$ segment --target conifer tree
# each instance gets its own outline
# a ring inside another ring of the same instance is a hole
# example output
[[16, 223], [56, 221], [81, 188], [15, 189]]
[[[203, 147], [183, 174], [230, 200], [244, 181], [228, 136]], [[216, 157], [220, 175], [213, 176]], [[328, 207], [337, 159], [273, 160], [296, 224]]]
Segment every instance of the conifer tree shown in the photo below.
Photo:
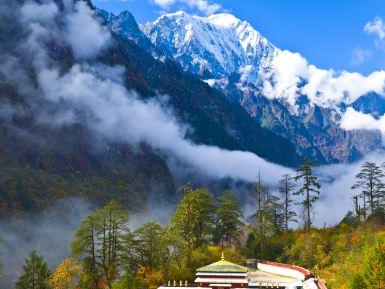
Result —
[[202, 245], [208, 244], [213, 232], [214, 216], [215, 209], [214, 200], [209, 191], [200, 188], [186, 194], [182, 199], [174, 215], [171, 220], [172, 224], [172, 230], [174, 230], [183, 241], [187, 250], [187, 263], [190, 264], [191, 258], [192, 250]]
[[192, 184], [190, 183], [186, 183], [186, 184], [180, 187], [178, 191], [178, 198], [181, 199], [187, 194], [192, 192], [194, 189]]
[[[0, 263], [0, 283], [1, 285], [1, 281], [3, 277], [2, 274], [2, 270], [3, 266], [1, 262]], [[1, 235], [0, 237], [0, 246], [2, 242], [2, 240]], [[0, 252], [0, 256], [2, 254], [1, 250]]]
[[138, 255], [138, 259], [139, 263], [143, 266], [150, 272], [154, 270], [159, 268], [160, 261], [159, 261], [161, 245], [161, 240], [165, 232], [162, 226], [154, 222], [148, 222], [141, 227], [136, 230], [133, 234], [134, 242], [134, 246], [135, 250]]
[[317, 166], [315, 162], [306, 160], [302, 166], [297, 169], [297, 174], [294, 178], [295, 182], [301, 181], [302, 185], [299, 190], [294, 193], [294, 195], [300, 195], [304, 196], [303, 202], [302, 200], [300, 204], [303, 205], [305, 212], [305, 228], [309, 230], [311, 228], [312, 222], [311, 213], [314, 202], [319, 199], [320, 190], [321, 186], [319, 182], [317, 177], [313, 175], [312, 168]]
[[285, 226], [285, 220], [284, 209], [282, 203], [280, 202], [280, 198], [272, 194], [271, 193], [268, 197], [267, 208], [268, 217], [271, 226], [270, 229], [271, 234], [278, 234], [282, 232], [284, 230]]
[[271, 225], [269, 215], [269, 203], [270, 199], [268, 190], [263, 184], [261, 175], [259, 172], [257, 181], [256, 192], [256, 212], [250, 217], [255, 221], [255, 225], [252, 228], [254, 234], [260, 245], [260, 253], [262, 258], [266, 257], [265, 256], [266, 243], [266, 239], [268, 235], [269, 229]]
[[278, 191], [280, 195], [281, 203], [283, 212], [284, 224], [284, 230], [287, 231], [289, 230], [289, 222], [292, 221], [296, 222], [296, 216], [297, 216], [296, 212], [292, 210], [292, 203], [293, 205], [294, 201], [292, 198], [294, 187], [295, 189], [295, 184], [292, 177], [291, 178], [289, 174], [284, 174], [278, 183]]
[[49, 289], [48, 284], [48, 279], [51, 273], [49, 269], [47, 264], [43, 258], [43, 257], [39, 256], [36, 251], [32, 251], [26, 260], [24, 266], [23, 264], [23, 269], [22, 273], [15, 284], [15, 289]]
[[120, 259], [123, 248], [123, 241], [124, 237], [128, 232], [128, 218], [127, 211], [117, 204], [115, 201], [110, 202], [104, 207], [96, 212], [95, 216], [98, 223], [97, 232], [98, 237], [97, 241], [98, 249], [97, 251], [98, 263], [105, 279], [110, 286], [118, 275], [121, 259]]
[[79, 230], [75, 234], [75, 241], [71, 244], [72, 254], [77, 259], [81, 260], [85, 277], [85, 282], [92, 283], [88, 285], [93, 288], [97, 286], [97, 283], [100, 277], [97, 266], [97, 226], [98, 226], [97, 221], [94, 215], [90, 215], [85, 218], [81, 223]]
[[125, 254], [127, 257], [131, 258], [130, 263], [137, 266], [130, 266], [136, 270], [130, 270], [134, 272], [140, 268], [144, 268], [144, 271], [150, 274], [156, 271], [162, 271], [163, 282], [167, 281], [170, 265], [177, 250], [176, 238], [172, 234], [170, 229], [162, 226], [155, 222], [148, 222], [133, 232], [132, 237], [130, 242], [126, 243]]
[[222, 195], [218, 199], [219, 205], [216, 211], [216, 221], [214, 239], [216, 243], [220, 243], [222, 246], [227, 245], [232, 245], [236, 244], [238, 240], [241, 233], [242, 233], [241, 229], [244, 224], [242, 221], [243, 214], [238, 201], [236, 197], [233, 192], [229, 190], [225, 190]]
[[384, 175], [380, 167], [376, 163], [372, 162], [365, 162], [362, 166], [360, 172], [356, 176], [356, 183], [352, 187], [352, 189], [360, 188], [361, 192], [360, 196], [363, 201], [363, 214], [365, 221], [367, 218], [369, 208], [372, 215], [380, 205], [380, 202], [382, 198], [384, 185], [383, 184], [382, 179]]
[[107, 282], [108, 286], [111, 286], [112, 282], [117, 278], [123, 250], [123, 242], [126, 235], [129, 232], [127, 226], [128, 219], [127, 212], [116, 203], [112, 201], [92, 215], [85, 218], [81, 224], [80, 228], [75, 235], [75, 240], [71, 246], [73, 256], [82, 262], [83, 267], [89, 279], [94, 284], [91, 286], [96, 286], [98, 281], [102, 279]]

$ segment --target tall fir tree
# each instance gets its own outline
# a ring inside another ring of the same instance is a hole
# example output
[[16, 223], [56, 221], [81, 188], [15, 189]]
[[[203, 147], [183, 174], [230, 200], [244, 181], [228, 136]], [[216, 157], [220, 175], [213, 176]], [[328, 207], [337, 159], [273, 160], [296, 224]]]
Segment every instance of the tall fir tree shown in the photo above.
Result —
[[90, 283], [95, 287], [99, 280], [104, 280], [110, 288], [112, 283], [118, 276], [123, 248], [124, 238], [129, 231], [127, 226], [128, 222], [128, 215], [126, 210], [121, 207], [116, 203], [112, 201], [92, 215], [85, 218], [81, 225], [80, 229], [75, 233], [75, 240], [71, 246], [73, 256], [82, 262], [83, 267], [86, 269]]
[[360, 188], [361, 192], [360, 196], [363, 201], [363, 216], [366, 221], [368, 214], [368, 209], [370, 210], [370, 214], [374, 214], [379, 207], [380, 207], [382, 198], [384, 194], [384, 186], [382, 180], [384, 176], [381, 167], [374, 162], [365, 162], [362, 166], [360, 172], [356, 176], [356, 181], [352, 188], [355, 189]]
[[36, 251], [32, 251], [26, 260], [24, 266], [23, 264], [23, 269], [22, 273], [15, 284], [15, 289], [49, 289], [48, 282], [48, 278], [50, 277], [51, 273], [45, 260], [39, 255], [38, 255]]
[[240, 207], [239, 202], [233, 192], [229, 190], [225, 190], [222, 195], [218, 197], [218, 201], [219, 205], [215, 212], [216, 218], [215, 230], [214, 239], [215, 243], [221, 244], [222, 246], [227, 245], [231, 246], [236, 244], [242, 232], [242, 227], [244, 224], [242, 221], [243, 215], [242, 211]]
[[278, 234], [282, 232], [285, 228], [285, 221], [284, 208], [281, 202], [279, 197], [274, 195], [275, 194], [269, 194], [268, 199], [267, 208], [268, 218], [270, 222], [270, 233], [273, 234]]
[[269, 212], [269, 204], [270, 198], [268, 189], [263, 184], [261, 173], [258, 173], [258, 176], [255, 193], [256, 199], [256, 211], [251, 217], [255, 224], [251, 228], [255, 237], [259, 244], [260, 248], [260, 254], [261, 258], [265, 258], [266, 240], [268, 236], [269, 230], [271, 226]]
[[295, 192], [294, 195], [301, 195], [305, 198], [299, 203], [303, 206], [305, 214], [305, 227], [308, 231], [312, 225], [312, 220], [311, 215], [313, 204], [318, 200], [321, 186], [319, 182], [317, 177], [313, 175], [312, 169], [318, 165], [313, 161], [306, 160], [302, 166], [297, 169], [297, 175], [293, 178], [297, 182], [302, 182], [301, 186], [298, 191]]
[[213, 198], [209, 191], [200, 188], [188, 193], [182, 198], [180, 203], [176, 210], [175, 215], [171, 218], [172, 228], [179, 236], [183, 241], [187, 250], [187, 263], [190, 264], [191, 258], [192, 250], [202, 245], [208, 244], [212, 236], [213, 231], [215, 207]]
[[292, 197], [293, 193], [293, 191], [295, 188], [295, 183], [293, 179], [289, 174], [284, 174], [278, 183], [278, 187], [277, 188], [280, 195], [281, 203], [283, 212], [284, 224], [284, 230], [287, 231], [289, 230], [289, 224], [292, 220], [292, 222], [296, 222], [298, 220], [296, 219], [297, 215], [296, 213], [292, 208], [292, 204], [293, 206], [294, 201]]
[[88, 287], [93, 288], [97, 288], [97, 283], [101, 276], [98, 271], [97, 264], [97, 229], [98, 223], [94, 215], [87, 216], [81, 223], [79, 230], [75, 234], [75, 241], [71, 245], [72, 255], [76, 258], [81, 261], [83, 269], [84, 277], [84, 281]]
[[132, 237], [130, 242], [126, 243], [125, 251], [127, 256], [131, 258], [130, 263], [137, 266], [130, 266], [136, 269], [127, 272], [134, 272], [141, 268], [142, 268], [145, 273], [150, 274], [161, 271], [164, 283], [168, 280], [169, 271], [171, 263], [178, 249], [177, 239], [170, 229], [167, 227], [163, 227], [159, 224], [155, 222], [148, 222], [133, 232]]

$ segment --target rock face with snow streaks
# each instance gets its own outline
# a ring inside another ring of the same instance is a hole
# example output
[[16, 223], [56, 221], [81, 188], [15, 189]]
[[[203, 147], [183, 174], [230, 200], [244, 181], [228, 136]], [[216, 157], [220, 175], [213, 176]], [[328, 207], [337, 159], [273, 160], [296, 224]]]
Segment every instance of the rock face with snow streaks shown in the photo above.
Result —
[[207, 79], [212, 78], [216, 79], [225, 77], [235, 72], [239, 72], [240, 68], [248, 66], [257, 67], [256, 71], [262, 71], [267, 68], [278, 49], [273, 45], [249, 24], [248, 22], [239, 20], [230, 14], [216, 14], [206, 18], [188, 14], [180, 11], [172, 14], [165, 14], [155, 21], [141, 26], [142, 30], [156, 47], [165, 53], [169, 58], [173, 59], [181, 65], [184, 70], [197, 74], [203, 78]]

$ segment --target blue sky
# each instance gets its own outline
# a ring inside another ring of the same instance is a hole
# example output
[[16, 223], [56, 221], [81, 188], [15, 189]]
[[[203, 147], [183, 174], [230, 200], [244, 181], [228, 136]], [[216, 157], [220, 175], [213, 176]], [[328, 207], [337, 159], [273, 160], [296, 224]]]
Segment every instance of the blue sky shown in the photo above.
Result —
[[[229, 0], [93, 0], [94, 5], [115, 13], [125, 10], [132, 12], [139, 23], [155, 20], [161, 13], [182, 10], [191, 13], [203, 15], [214, 11], [231, 13], [241, 19], [246, 20], [279, 48], [301, 53], [309, 62], [321, 68], [328, 69], [356, 71], [367, 74], [375, 70], [385, 69], [385, 38], [376, 27], [385, 30], [385, 24], [377, 22], [378, 26], [373, 26], [375, 31], [364, 31], [365, 24], [385, 15], [385, 0], [379, 0]], [[201, 9], [197, 9], [199, 2]]]

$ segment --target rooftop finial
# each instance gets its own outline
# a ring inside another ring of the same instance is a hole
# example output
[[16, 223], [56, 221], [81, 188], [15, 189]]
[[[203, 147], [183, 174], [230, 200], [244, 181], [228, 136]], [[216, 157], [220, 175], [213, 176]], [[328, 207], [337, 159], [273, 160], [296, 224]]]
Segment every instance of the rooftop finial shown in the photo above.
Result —
[[221, 260], [224, 261], [224, 252], [222, 250], [222, 253]]

